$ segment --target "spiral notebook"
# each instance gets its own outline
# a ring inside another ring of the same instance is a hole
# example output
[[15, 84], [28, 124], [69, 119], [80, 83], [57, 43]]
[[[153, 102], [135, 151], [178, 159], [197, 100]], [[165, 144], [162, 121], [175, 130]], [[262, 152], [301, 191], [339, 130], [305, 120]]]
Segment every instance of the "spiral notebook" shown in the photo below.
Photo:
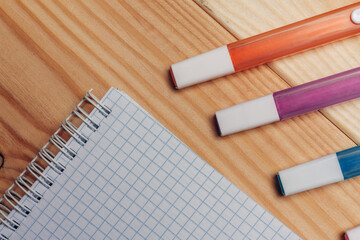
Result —
[[[0, 239], [194, 239], [300, 239], [298, 236], [198, 156], [123, 92], [111, 88], [101, 101], [89, 92], [50, 140], [2, 198], [0, 206]], [[83, 106], [86, 102], [96, 106], [88, 115]], [[61, 131], [67, 131], [72, 137], [66, 142], [61, 136]], [[71, 122], [74, 117], [83, 121], [78, 128]], [[57, 154], [52, 153], [51, 146], [61, 149]], [[47, 168], [41, 167], [40, 160], [48, 164]], [[36, 181], [30, 180], [29, 174], [35, 177]]]

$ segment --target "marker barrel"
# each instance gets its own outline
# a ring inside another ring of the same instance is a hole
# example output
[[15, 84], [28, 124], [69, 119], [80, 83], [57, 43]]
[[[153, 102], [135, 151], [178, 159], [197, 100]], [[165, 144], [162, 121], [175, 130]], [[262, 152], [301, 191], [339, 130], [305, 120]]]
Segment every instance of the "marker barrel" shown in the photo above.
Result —
[[313, 48], [320, 45], [331, 42], [356, 34], [360, 32], [360, 26], [351, 21], [351, 13], [356, 9], [360, 7], [360, 3], [354, 4], [319, 15], [282, 27], [242, 40], [232, 43], [228, 45], [229, 52], [236, 72], [240, 71], [289, 55], [302, 51]]
[[356, 3], [351, 5], [341, 8], [307, 19], [276, 29], [245, 39], [241, 40], [171, 65], [170, 70], [174, 83], [175, 87], [179, 89], [229, 74], [247, 69], [282, 57], [302, 51], [313, 48], [317, 46], [344, 38], [360, 33], [360, 18], [358, 13], [360, 7], [360, 3]]
[[285, 119], [316, 110], [335, 104], [360, 97], [360, 67], [345, 72], [333, 75], [328, 77], [276, 92], [267, 96], [245, 102], [239, 104], [216, 112], [216, 116], [219, 128], [222, 136], [249, 129], [257, 127], [266, 124]]
[[277, 108], [279, 114], [280, 120], [293, 117], [339, 103], [360, 97], [360, 68], [356, 68], [351, 70], [337, 74], [290, 88], [274, 93], [274, 97]]

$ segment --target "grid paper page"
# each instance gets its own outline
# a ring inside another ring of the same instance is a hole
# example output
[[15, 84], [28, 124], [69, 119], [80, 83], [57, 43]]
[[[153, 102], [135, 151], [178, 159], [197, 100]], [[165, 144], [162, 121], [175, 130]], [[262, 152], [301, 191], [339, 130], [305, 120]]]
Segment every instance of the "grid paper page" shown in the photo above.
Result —
[[112, 110], [108, 117], [103, 117], [96, 109], [89, 115], [100, 122], [100, 126], [94, 133], [84, 124], [78, 129], [90, 139], [83, 147], [72, 139], [66, 144], [78, 153], [71, 161], [62, 152], [55, 157], [67, 167], [60, 176], [49, 167], [44, 171], [56, 181], [48, 190], [37, 181], [33, 188], [44, 196], [36, 203], [26, 196], [20, 201], [33, 210], [25, 219], [15, 211], [11, 211], [10, 217], [20, 223], [20, 227], [14, 232], [0, 224], [0, 232], [12, 239], [92, 239], [275, 239], [285, 239], [294, 240], [300, 238], [288, 228], [205, 162], [125, 94], [112, 87], [101, 101]]

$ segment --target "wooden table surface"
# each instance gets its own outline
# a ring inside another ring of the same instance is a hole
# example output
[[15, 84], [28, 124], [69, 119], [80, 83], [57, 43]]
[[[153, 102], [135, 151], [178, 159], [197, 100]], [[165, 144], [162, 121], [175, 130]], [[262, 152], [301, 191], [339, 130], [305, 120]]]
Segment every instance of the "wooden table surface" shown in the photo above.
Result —
[[174, 1], [168, 0], [136, 1], [94, 0], [72, 1], [0, 0], [0, 151], [5, 157], [5, 165], [0, 171], [0, 191], [2, 195], [57, 129], [88, 90], [93, 87], [95, 95], [102, 97], [111, 85], [123, 90], [141, 105], [199, 155], [304, 239], [341, 239], [344, 230], [360, 225], [360, 179], [356, 178], [321, 188], [287, 197], [280, 196], [277, 191], [275, 177], [277, 171], [353, 146], [360, 142], [360, 100], [355, 100], [298, 117], [226, 137], [217, 136], [214, 124], [214, 114], [217, 110], [279, 90], [360, 66], [360, 37], [356, 36], [209, 82], [181, 90], [174, 90], [168, 72], [171, 64], [231, 42], [356, 2], [352, 0], [251, 0], [218, 0]]

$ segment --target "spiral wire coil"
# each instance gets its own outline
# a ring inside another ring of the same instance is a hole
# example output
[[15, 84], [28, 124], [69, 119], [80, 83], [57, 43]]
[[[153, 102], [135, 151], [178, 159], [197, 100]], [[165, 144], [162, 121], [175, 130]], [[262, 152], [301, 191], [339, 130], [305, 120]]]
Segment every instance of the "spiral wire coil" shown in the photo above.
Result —
[[[26, 195], [37, 204], [41, 200], [42, 195], [31, 187], [34, 183], [25, 175], [30, 174], [40, 183], [46, 188], [50, 188], [54, 183], [53, 179], [43, 173], [45, 169], [36, 161], [41, 158], [46, 164], [58, 174], [60, 174], [66, 169], [63, 165], [55, 159], [55, 154], [49, 150], [48, 145], [52, 145], [59, 149], [59, 153], [62, 152], [65, 156], [71, 160], [76, 156], [76, 152], [68, 146], [66, 141], [59, 135], [60, 131], [64, 130], [70, 134], [72, 138], [82, 146], [89, 140], [84, 135], [80, 133], [78, 129], [70, 120], [70, 118], [75, 116], [82, 120], [93, 132], [100, 126], [81, 106], [83, 103], [87, 102], [93, 105], [100, 113], [106, 117], [110, 114], [111, 110], [106, 106], [102, 104], [98, 98], [91, 93], [92, 88], [74, 109], [61, 126], [51, 137], [50, 139], [39, 152], [37, 156], [30, 162], [26, 168], [17, 178], [12, 186], [8, 189], [0, 200], [0, 224], [2, 224], [14, 231], [21, 225], [14, 220], [9, 218], [9, 214], [13, 209], [25, 217], [31, 212], [31, 209], [20, 202], [21, 198], [21, 194], [17, 191], [21, 190], [23, 195]], [[0, 240], [8, 238], [0, 233]], [[19, 190], [14, 190], [15, 186]], [[11, 206], [11, 209], [6, 206]]]

